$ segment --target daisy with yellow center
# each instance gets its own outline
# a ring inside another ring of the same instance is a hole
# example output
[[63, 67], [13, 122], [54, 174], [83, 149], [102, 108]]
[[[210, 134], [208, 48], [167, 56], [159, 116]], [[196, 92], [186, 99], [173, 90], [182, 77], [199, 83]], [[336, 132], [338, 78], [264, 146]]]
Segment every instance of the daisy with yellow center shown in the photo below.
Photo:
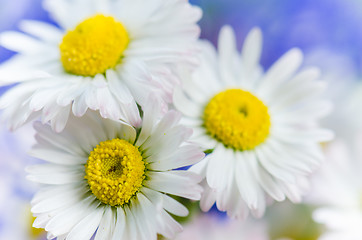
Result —
[[174, 87], [179, 81], [173, 70], [176, 65], [193, 67], [197, 61], [194, 50], [200, 30], [196, 23], [201, 18], [201, 10], [182, 0], [169, 0], [165, 5], [163, 1], [153, 0], [140, 3], [134, 0], [96, 1], [75, 0], [70, 2], [63, 0], [45, 0], [44, 5], [61, 28], [37, 21], [23, 21], [20, 26], [22, 32], [5, 32], [0, 34], [0, 45], [19, 53], [17, 56], [0, 67], [0, 86], [20, 83], [0, 98], [0, 109], [4, 109], [3, 118], [7, 120], [9, 129], [15, 129], [35, 118], [41, 117], [43, 123], [50, 122], [53, 129], [59, 132], [64, 128], [70, 114], [80, 117], [84, 115], [88, 109], [99, 111], [102, 117], [117, 120], [121, 119], [137, 127], [141, 122], [137, 104], [141, 106], [145, 105], [148, 95], [155, 93], [165, 108], [171, 102]]
[[223, 27], [219, 36], [219, 48], [218, 52], [207, 42], [199, 42], [202, 49], [200, 68], [183, 76], [183, 88], [176, 89], [174, 95], [174, 106], [184, 114], [184, 123], [193, 128], [194, 132], [191, 140], [199, 144], [208, 154], [204, 160], [192, 167], [190, 171], [198, 173], [204, 178], [203, 182], [204, 190], [200, 205], [204, 211], [208, 211], [215, 202], [219, 210], [226, 211], [230, 217], [245, 218], [250, 210], [254, 216], [259, 217], [264, 213], [267, 195], [278, 201], [282, 201], [286, 197], [295, 202], [299, 201], [307, 183], [308, 176], [319, 164], [323, 158], [319, 143], [331, 139], [332, 132], [317, 127], [317, 120], [327, 112], [330, 104], [320, 100], [319, 96], [325, 86], [323, 82], [317, 81], [319, 74], [318, 69], [310, 68], [297, 72], [302, 62], [302, 53], [297, 49], [292, 49], [277, 61], [265, 74], [259, 64], [262, 42], [261, 31], [257, 28], [252, 30], [246, 38], [241, 54], [237, 52], [234, 33], [229, 27]]
[[202, 179], [194, 173], [182, 170], [173, 170], [196, 163], [205, 157], [199, 147], [185, 143], [191, 134], [191, 130], [179, 125], [180, 114], [172, 110], [161, 118], [161, 107], [158, 101], [151, 102], [143, 108], [143, 122], [141, 128], [137, 129], [123, 122], [103, 119], [95, 112], [89, 112], [81, 118], [72, 117], [63, 132], [59, 134], [54, 133], [48, 125], [36, 124], [38, 143], [32, 151], [32, 155], [48, 162], [47, 164], [36, 165], [28, 168], [29, 179], [44, 185], [32, 200], [32, 211], [36, 218], [33, 226], [37, 228], [44, 228], [48, 233], [48, 239], [56, 238], [69, 240], [90, 239], [96, 231], [96, 239], [107, 239], [111, 240], [128, 239], [157, 239], [157, 233], [173, 239], [175, 233], [181, 231], [182, 227], [171, 217], [169, 213], [179, 216], [186, 216], [189, 210], [172, 198], [168, 194], [196, 200], [200, 199], [202, 188], [197, 184]]

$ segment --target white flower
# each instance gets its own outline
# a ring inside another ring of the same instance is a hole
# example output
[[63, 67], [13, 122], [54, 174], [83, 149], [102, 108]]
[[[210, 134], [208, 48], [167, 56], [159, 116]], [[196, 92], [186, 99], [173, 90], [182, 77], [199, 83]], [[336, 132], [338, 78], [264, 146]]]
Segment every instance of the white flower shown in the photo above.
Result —
[[4, 85], [21, 82], [1, 98], [0, 108], [5, 108], [4, 117], [12, 130], [29, 121], [41, 116], [43, 123], [50, 121], [53, 129], [59, 132], [63, 129], [71, 112], [77, 116], [82, 116], [88, 109], [99, 110], [102, 117], [115, 120], [122, 119], [137, 127], [141, 122], [136, 102], [143, 106], [151, 92], [156, 93], [164, 105], [172, 100], [173, 87], [178, 81], [173, 72], [176, 64], [196, 64], [194, 46], [199, 35], [199, 27], [195, 24], [201, 18], [201, 10], [197, 7], [191, 6], [186, 0], [151, 0], [147, 1], [133, 0], [72, 0], [46, 0], [44, 4], [61, 28], [46, 23], [34, 21], [23, 21], [19, 27], [27, 34], [16, 32], [5, 32], [0, 35], [0, 42], [4, 47], [19, 53], [0, 68], [0, 85]]
[[35, 127], [37, 131], [36, 139], [38, 143], [32, 151], [32, 155], [48, 162], [47, 164], [33, 166], [29, 168], [29, 180], [45, 184], [32, 200], [32, 211], [37, 218], [33, 226], [44, 228], [48, 233], [48, 239], [54, 238], [72, 240], [89, 239], [96, 232], [96, 239], [118, 240], [123, 239], [156, 239], [158, 233], [170, 238], [183, 228], [168, 213], [185, 216], [189, 213], [186, 208], [168, 195], [170, 194], [196, 200], [200, 199], [202, 189], [197, 183], [202, 179], [194, 173], [181, 170], [172, 170], [198, 162], [204, 155], [197, 146], [188, 144], [184, 141], [191, 136], [191, 130], [177, 124], [180, 119], [180, 114], [174, 111], [168, 112], [161, 120], [157, 120], [157, 115], [160, 111], [160, 105], [157, 101], [152, 102], [144, 108], [143, 123], [140, 131], [123, 122], [100, 118], [97, 113], [90, 112], [81, 118], [71, 117], [63, 132], [58, 134], [54, 133], [49, 126], [36, 122]]
[[[353, 158], [354, 155], [349, 142], [338, 140], [328, 145], [326, 149], [326, 153], [328, 160], [315, 175], [312, 180], [312, 189], [307, 201], [321, 206], [314, 211], [314, 220], [325, 225], [327, 231], [318, 239], [325, 240], [337, 240], [339, 239], [354, 240], [362, 239], [362, 232], [361, 228], [362, 222], [362, 178], [361, 174], [362, 168], [362, 164], [361, 157]], [[361, 141], [357, 142], [360, 146]]]
[[184, 123], [194, 128], [192, 140], [204, 148], [214, 150], [202, 161], [190, 170], [200, 173], [205, 179], [202, 184], [205, 188], [201, 201], [201, 207], [205, 212], [216, 202], [218, 209], [227, 212], [230, 217], [246, 218], [249, 208], [255, 216], [262, 216], [265, 208], [265, 192], [275, 200], [282, 201], [287, 197], [297, 203], [308, 184], [308, 176], [320, 163], [324, 157], [318, 143], [331, 139], [332, 132], [316, 127], [316, 120], [328, 111], [330, 103], [319, 100], [319, 95], [325, 87], [324, 82], [316, 81], [320, 72], [314, 68], [308, 68], [296, 74], [302, 62], [302, 53], [297, 49], [292, 49], [277, 61], [265, 74], [258, 63], [261, 54], [262, 38], [260, 29], [253, 29], [245, 40], [241, 55], [237, 53], [234, 32], [227, 26], [221, 30], [219, 41], [219, 54], [209, 43], [201, 43], [204, 49], [201, 66], [189, 76], [184, 77], [183, 90], [176, 90], [174, 96], [174, 104], [185, 116]]

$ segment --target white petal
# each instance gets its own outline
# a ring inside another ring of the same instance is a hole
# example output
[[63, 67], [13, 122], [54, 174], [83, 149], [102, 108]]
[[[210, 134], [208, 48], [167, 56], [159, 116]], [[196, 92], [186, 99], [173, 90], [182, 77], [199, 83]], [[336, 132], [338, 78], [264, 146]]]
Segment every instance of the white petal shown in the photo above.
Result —
[[198, 117], [202, 114], [202, 110], [197, 104], [193, 102], [185, 96], [181, 89], [177, 88], [174, 90], [173, 101], [175, 107], [185, 115], [191, 117]]
[[314, 142], [312, 143], [325, 142], [332, 140], [334, 138], [334, 134], [331, 130], [327, 129], [296, 129], [290, 128], [284, 127], [286, 128], [281, 128], [275, 129], [273, 135], [277, 138], [283, 141], [290, 143], [294, 143], [298, 144], [309, 143]]
[[218, 41], [219, 55], [220, 76], [223, 82], [224, 82], [229, 86], [236, 86], [236, 81], [237, 76], [234, 74], [236, 73], [234, 69], [238, 66], [238, 58], [235, 39], [235, 34], [233, 30], [230, 26], [225, 26], [221, 28]]
[[[33, 175], [28, 175], [27, 178], [32, 181], [47, 184], [52, 184], [59, 185], [63, 184], [74, 183], [83, 181], [84, 177], [84, 169], [74, 168], [74, 166], [58, 165], [49, 166], [50, 164], [47, 166], [39, 165], [35, 165], [27, 168], [27, 171]], [[68, 169], [68, 171], [65, 170]]]
[[61, 188], [57, 188], [58, 191], [46, 198], [43, 197], [41, 200], [39, 200], [35, 203], [33, 199], [32, 203], [32, 207], [31, 209], [32, 213], [41, 213], [53, 211], [65, 206], [69, 207], [74, 204], [82, 200], [84, 194], [88, 192], [90, 190], [86, 187], [82, 185], [80, 186], [72, 185], [73, 189], [62, 191], [62, 189]]
[[9, 31], [10, 32], [5, 32], [1, 33], [0, 38], [0, 44], [6, 48], [13, 51], [23, 53], [34, 53], [43, 52], [46, 48], [43, 43], [22, 33]]
[[211, 155], [209, 154], [207, 155], [206, 155], [204, 159], [198, 163], [194, 165], [189, 168], [189, 171], [193, 172], [199, 175], [203, 178], [205, 178], [207, 170], [207, 168], [209, 161]]
[[116, 240], [123, 239], [125, 238], [123, 237], [125, 232], [126, 220], [124, 211], [122, 207], [118, 207], [117, 210], [117, 215], [115, 229], [113, 233], [113, 235], [112, 240]]
[[164, 194], [162, 194], [163, 201], [163, 205], [164, 209], [173, 214], [179, 216], [184, 217], [188, 215], [189, 213], [188, 209], [183, 205], [174, 199]]
[[97, 229], [103, 216], [104, 208], [100, 207], [95, 209], [90, 213], [90, 214], [83, 219], [76, 225], [74, 227], [71, 231], [66, 237], [66, 239], [71, 240], [89, 240], [93, 235]]
[[124, 208], [126, 217], [126, 224], [127, 222], [125, 234], [125, 239], [139, 239], [137, 227], [137, 218], [136, 220], [132, 212], [129, 208], [129, 206], [125, 206]]
[[260, 87], [259, 94], [266, 94], [271, 92], [275, 88], [279, 87], [279, 84], [285, 81], [293, 75], [300, 66], [302, 62], [303, 56], [302, 52], [298, 49], [295, 48], [290, 50], [285, 54], [275, 63], [273, 65], [266, 73], [262, 80]]
[[153, 96], [150, 96], [148, 103], [143, 108], [143, 113], [144, 111], [142, 126], [141, 131], [136, 144], [137, 145], [139, 146], [143, 144], [146, 139], [150, 136], [153, 131], [153, 129], [157, 120], [161, 117], [161, 108], [160, 110], [161, 105], [158, 100], [158, 99]]
[[156, 226], [155, 217], [158, 213], [156, 210], [155, 206], [141, 193], [140, 193], [136, 195], [136, 200], [131, 203], [131, 210], [134, 217], [137, 222], [137, 227], [139, 235], [139, 239], [141, 240], [145, 240], [149, 239], [156, 240], [157, 238], [157, 234], [155, 230]]
[[196, 183], [201, 181], [200, 177], [194, 173], [183, 171], [174, 171], [170, 172], [148, 172], [149, 181], [145, 182], [145, 186], [158, 191], [167, 193], [187, 198], [195, 200], [200, 200], [202, 188]]
[[192, 165], [200, 161], [204, 158], [205, 154], [200, 150], [198, 146], [194, 145], [186, 145], [177, 149], [176, 152], [169, 156], [161, 157], [156, 157], [154, 161], [153, 159], [155, 155], [150, 156], [147, 160], [147, 161], [152, 162], [149, 166], [150, 168], [154, 170], [163, 171], [180, 168], [181, 167]]
[[205, 212], [209, 211], [215, 202], [216, 200], [216, 190], [209, 187], [205, 179], [202, 183], [202, 185], [204, 189], [200, 202], [200, 206], [201, 210]]
[[182, 226], [172, 218], [169, 214], [164, 211], [162, 211], [159, 218], [160, 218], [158, 221], [161, 228], [160, 227], [159, 232], [167, 238], [173, 239], [175, 235], [175, 233], [180, 232], [183, 230]]
[[113, 230], [115, 226], [115, 216], [111, 207], [110, 206], [106, 206], [104, 209], [104, 213], [99, 226], [96, 234], [94, 240], [100, 240], [107, 239], [111, 239], [111, 238], [113, 234]]
[[62, 108], [56, 116], [52, 119], [51, 120], [51, 125], [53, 130], [58, 133], [62, 131], [65, 127], [66, 123], [67, 123], [71, 108], [71, 105], [68, 106], [63, 108]]
[[265, 191], [273, 198], [278, 201], [283, 201], [285, 198], [285, 196], [278, 185], [277, 185], [275, 180], [270, 175], [270, 174], [265, 171], [262, 166], [258, 165], [257, 159], [251, 158], [250, 163], [252, 170], [256, 177], [257, 177], [258, 181]]
[[233, 171], [232, 167], [235, 160], [236, 160], [232, 149], [226, 148], [221, 144], [216, 147], [213, 153], [210, 154], [210, 158], [207, 169], [206, 178], [208, 183], [211, 188], [215, 188], [218, 191], [224, 190], [227, 187], [228, 179], [226, 176], [230, 176]]
[[87, 216], [94, 210], [93, 208], [95, 205], [92, 206], [92, 202], [94, 201], [94, 196], [90, 196], [81, 201], [69, 208], [62, 212], [58, 214], [49, 221], [45, 228], [45, 230], [50, 232], [56, 236], [64, 234], [70, 232], [72, 228], [76, 225], [83, 219]]
[[63, 36], [63, 32], [59, 29], [54, 26], [47, 23], [33, 20], [23, 20], [20, 24], [19, 28], [25, 32], [32, 35], [37, 37], [47, 42], [51, 42], [56, 44], [60, 44], [59, 43]]
[[253, 28], [249, 33], [246, 38], [244, 42], [241, 54], [243, 66], [245, 77], [250, 79], [252, 77], [253, 73], [259, 65], [260, 58], [262, 49], [262, 33], [260, 29], [258, 28]]
[[245, 151], [245, 152], [235, 154], [237, 158], [235, 169], [235, 175], [238, 188], [241, 195], [250, 208], [256, 209], [258, 205], [258, 193], [259, 187], [257, 181], [253, 172], [249, 165], [250, 165], [250, 161], [256, 161], [249, 158], [254, 158], [255, 160], [255, 155], [249, 152]]
[[170, 154], [174, 151], [192, 135], [192, 130], [183, 126], [179, 125], [169, 130], [164, 132], [162, 135], [156, 134], [151, 135], [144, 143], [140, 148], [143, 152], [144, 156], [148, 157], [156, 154], [161, 157], [166, 156]]
[[255, 149], [256, 155], [258, 160], [266, 171], [270, 173], [272, 176], [285, 182], [294, 183], [295, 183], [295, 176], [290, 172], [285, 170], [279, 166], [275, 162], [280, 156], [269, 149], [267, 143]]

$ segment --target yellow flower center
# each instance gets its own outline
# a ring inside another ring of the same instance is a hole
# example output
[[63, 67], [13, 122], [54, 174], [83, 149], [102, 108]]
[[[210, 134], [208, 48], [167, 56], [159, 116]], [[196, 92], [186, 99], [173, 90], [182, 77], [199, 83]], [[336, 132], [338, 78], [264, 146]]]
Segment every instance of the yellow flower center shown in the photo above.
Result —
[[137, 192], [140, 188], [145, 177], [145, 164], [141, 155], [137, 147], [122, 139], [117, 138], [99, 143], [90, 154], [85, 168], [86, 176], [85, 176], [92, 192], [101, 202], [113, 206], [121, 206], [129, 201]]
[[204, 119], [204, 125], [209, 135], [221, 142], [227, 147], [233, 148], [240, 151], [253, 149], [264, 141], [269, 134], [270, 122], [270, 118], [267, 107], [256, 97], [249, 92], [238, 89], [230, 89], [219, 93], [212, 98], [205, 108], [203, 117]]
[[125, 28], [121, 23], [116, 21], [113, 17], [108, 17], [99, 14], [82, 22], [73, 30], [66, 33], [60, 46], [61, 59], [64, 69], [71, 74], [86, 76], [94, 76], [99, 73], [103, 74], [108, 69], [115, 67], [122, 59], [124, 50], [125, 50], [129, 42], [129, 37]]

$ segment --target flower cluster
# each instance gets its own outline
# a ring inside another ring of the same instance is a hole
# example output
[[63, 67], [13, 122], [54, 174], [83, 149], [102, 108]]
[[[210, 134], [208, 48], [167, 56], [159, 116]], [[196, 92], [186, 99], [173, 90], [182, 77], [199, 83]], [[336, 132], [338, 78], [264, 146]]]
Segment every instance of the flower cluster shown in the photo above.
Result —
[[[282, 201], [288, 198], [293, 202], [299, 202], [308, 188], [309, 178], [325, 158], [320, 143], [333, 139], [333, 132], [319, 126], [319, 119], [329, 112], [331, 104], [321, 97], [327, 83], [320, 80], [319, 70], [314, 67], [301, 67], [304, 54], [298, 49], [292, 49], [286, 53], [265, 72], [259, 63], [262, 50], [262, 31], [258, 28], [253, 28], [245, 38], [241, 53], [237, 51], [235, 34], [230, 26], [224, 26], [220, 31], [217, 49], [205, 40], [199, 40], [200, 29], [197, 24], [202, 14], [201, 9], [184, 0], [71, 0], [44, 0], [44, 6], [59, 26], [37, 21], [23, 21], [20, 26], [23, 33], [8, 31], [0, 34], [0, 44], [18, 54], [0, 66], [0, 85], [16, 84], [0, 98], [2, 117], [9, 129], [14, 130], [34, 120], [36, 142], [29, 154], [46, 162], [27, 167], [29, 180], [41, 184], [31, 203], [31, 211], [36, 218], [33, 224], [35, 228], [45, 229], [48, 239], [103, 239], [108, 240], [131, 239], [157, 239], [159, 235], [172, 239], [183, 229], [173, 216], [187, 216], [189, 212], [179, 199], [200, 200], [201, 209], [208, 212], [215, 203], [218, 211], [226, 211], [228, 218], [245, 220], [250, 212], [256, 218], [262, 217], [270, 199]], [[261, 240], [265, 236], [256, 232], [244, 236], [258, 236]]]

